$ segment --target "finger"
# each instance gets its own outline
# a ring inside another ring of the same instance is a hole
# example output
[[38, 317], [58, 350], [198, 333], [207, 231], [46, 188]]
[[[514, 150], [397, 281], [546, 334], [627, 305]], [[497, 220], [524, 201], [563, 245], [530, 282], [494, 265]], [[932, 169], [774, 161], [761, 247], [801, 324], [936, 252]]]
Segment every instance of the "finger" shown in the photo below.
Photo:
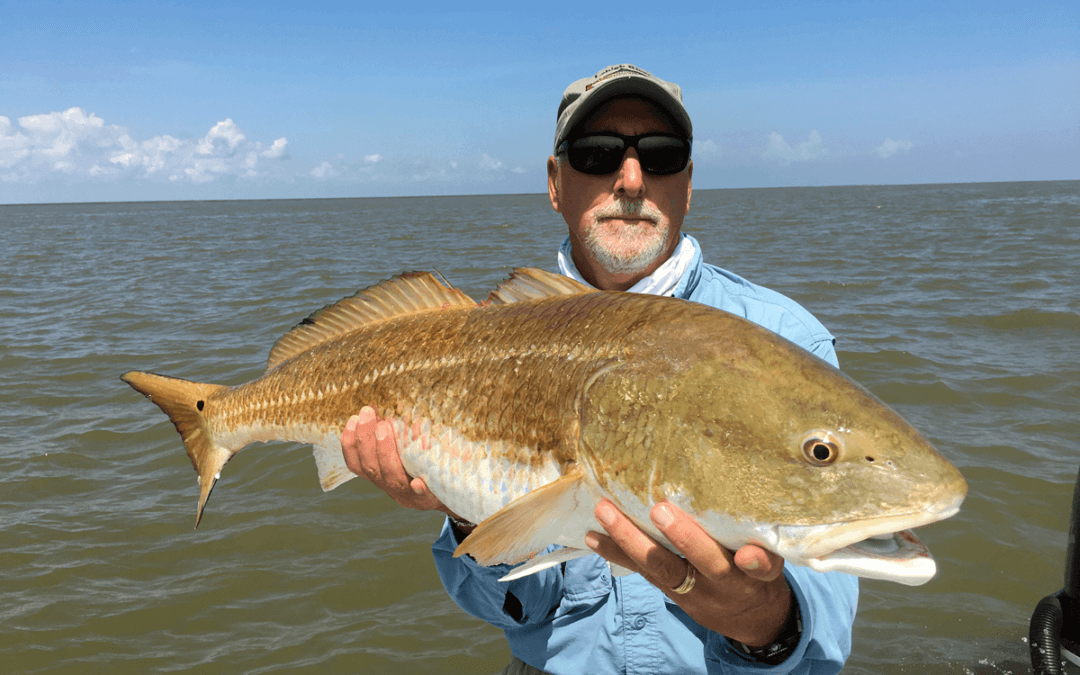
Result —
[[366, 477], [403, 507], [423, 510], [443, 509], [445, 505], [429, 490], [423, 479], [410, 477], [405, 470], [398, 453], [396, 436], [392, 423], [377, 418], [377, 411], [372, 407], [364, 406], [358, 414], [349, 419], [342, 434], [342, 450], [347, 465], [353, 472]]
[[410, 500], [412, 508], [426, 510], [437, 509], [443, 506], [442, 502], [431, 492], [422, 478], [413, 478], [409, 486], [413, 493], [412, 499]]
[[355, 447], [361, 470], [359, 473], [374, 482], [378, 482], [380, 478], [379, 464], [376, 445], [375, 430], [377, 423], [377, 413], [375, 409], [369, 406], [363, 406], [356, 417], [355, 434], [356, 438]]
[[360, 461], [359, 450], [357, 446], [358, 440], [357, 430], [358, 416], [354, 414], [347, 422], [341, 438], [342, 452], [346, 465], [354, 474], [363, 475], [363, 470]]
[[385, 420], [380, 420], [375, 427], [375, 440], [376, 454], [380, 475], [386, 489], [393, 489], [400, 493], [411, 492], [410, 483], [411, 479], [406, 472], [400, 458], [395, 431], [392, 424]]
[[634, 572], [642, 572], [638, 567], [622, 549], [607, 535], [595, 532], [589, 532], [585, 538], [585, 542], [588, 547], [596, 553], [611, 563], [624, 567]]
[[656, 525], [672, 545], [702, 574], [713, 579], [720, 579], [730, 574], [733, 568], [733, 554], [717, 542], [684, 512], [668, 502], [661, 502], [652, 508], [650, 515]]
[[394, 426], [386, 420], [380, 420], [375, 427], [375, 443], [380, 475], [378, 485], [403, 507], [422, 510], [442, 508], [442, 503], [427, 487], [425, 482], [419, 478], [414, 478], [407, 473], [400, 458]]
[[739, 549], [733, 556], [735, 565], [747, 575], [760, 581], [772, 581], [782, 574], [784, 561], [782, 557], [755, 545], [749, 544]]
[[628, 557], [633, 564], [630, 568], [635, 569], [658, 585], [675, 588], [684, 581], [687, 573], [687, 562], [658, 544], [623, 514], [609, 500], [603, 500], [595, 509], [596, 517], [613, 541]]
[[360, 412], [349, 419], [342, 434], [342, 451], [347, 467], [354, 473], [364, 476], [373, 481], [378, 478], [378, 464], [375, 456], [374, 429], [373, 423], [376, 418], [376, 413], [373, 408], [365, 406], [361, 408]]

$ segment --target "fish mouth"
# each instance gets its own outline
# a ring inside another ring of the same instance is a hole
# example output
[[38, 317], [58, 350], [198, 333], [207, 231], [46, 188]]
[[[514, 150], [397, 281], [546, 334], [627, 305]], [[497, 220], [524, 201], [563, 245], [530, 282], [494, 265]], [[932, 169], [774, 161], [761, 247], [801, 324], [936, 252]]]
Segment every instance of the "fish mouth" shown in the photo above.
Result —
[[788, 551], [798, 551], [796, 558], [802, 563], [819, 572], [837, 571], [864, 577], [887, 580], [909, 585], [920, 585], [930, 580], [936, 572], [936, 565], [928, 549], [910, 529], [948, 518], [958, 512], [964, 497], [960, 496], [954, 500], [933, 508], [907, 513], [818, 526], [785, 526], [780, 528], [781, 541], [789, 541]]
[[896, 582], [911, 586], [923, 585], [936, 575], [936, 564], [926, 545], [910, 529], [889, 534], [877, 535], [829, 553], [806, 561], [808, 566], [818, 572], [841, 572], [863, 577]]

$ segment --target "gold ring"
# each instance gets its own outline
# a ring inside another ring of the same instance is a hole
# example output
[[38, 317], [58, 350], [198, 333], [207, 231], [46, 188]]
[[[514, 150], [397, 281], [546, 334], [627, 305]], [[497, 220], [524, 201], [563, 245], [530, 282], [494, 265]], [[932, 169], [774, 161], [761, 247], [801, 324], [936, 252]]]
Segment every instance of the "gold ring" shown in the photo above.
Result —
[[694, 565], [688, 563], [686, 576], [683, 582], [677, 587], [672, 589], [672, 592], [680, 595], [688, 593], [694, 586], [696, 581]]

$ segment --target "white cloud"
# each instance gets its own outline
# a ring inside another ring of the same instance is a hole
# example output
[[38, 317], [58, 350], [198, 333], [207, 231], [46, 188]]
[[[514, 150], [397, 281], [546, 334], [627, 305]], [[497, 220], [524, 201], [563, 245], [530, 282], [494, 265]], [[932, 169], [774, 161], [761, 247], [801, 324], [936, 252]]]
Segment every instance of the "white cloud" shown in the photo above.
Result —
[[910, 151], [913, 146], [912, 142], [904, 140], [897, 141], [887, 138], [882, 145], [877, 147], [875, 150], [879, 156], [883, 159], [890, 157], [898, 153], [906, 153]]
[[503, 161], [490, 157], [487, 153], [483, 153], [480, 162], [480, 169], [488, 171], [495, 171], [501, 169], [503, 165]]
[[229, 156], [233, 154], [237, 148], [246, 138], [231, 118], [227, 119], [214, 125], [205, 137], [198, 142], [198, 154], [206, 155]]
[[721, 154], [721, 147], [712, 139], [706, 139], [699, 142], [695, 142], [693, 146], [692, 153], [694, 159], [708, 161], [720, 158]]
[[31, 183], [59, 175], [104, 180], [125, 177], [167, 180], [173, 182], [207, 183], [223, 176], [253, 178], [280, 174], [276, 160], [288, 159], [287, 138], [276, 139], [269, 147], [248, 140], [238, 125], [228, 118], [215, 124], [204, 137], [194, 140], [181, 140], [168, 135], [161, 135], [142, 141], [134, 140], [125, 127], [107, 124], [93, 113], [89, 114], [75, 106], [65, 111], [20, 117], [15, 125], [6, 117], [0, 116], [0, 181]]
[[379, 154], [364, 155], [360, 161], [348, 160], [345, 153], [339, 153], [329, 159], [324, 160], [316, 167], [310, 171], [309, 175], [318, 180], [323, 181], [334, 179], [339, 179], [345, 182], [370, 180], [378, 175], [376, 165], [384, 162], [386, 158]]
[[278, 139], [277, 139], [272, 143], [271, 147], [264, 150], [259, 153], [260, 156], [269, 159], [273, 159], [288, 158], [286, 147], [287, 145], [287, 140], [283, 137]]
[[523, 168], [483, 153], [463, 158], [398, 155], [362, 154], [355, 157], [340, 153], [321, 160], [316, 167], [307, 171], [304, 177], [321, 182], [341, 185], [366, 184], [365, 189], [375, 186], [394, 186], [393, 190], [402, 190], [401, 186], [409, 186], [406, 191], [418, 193], [424, 190], [453, 191], [470, 184], [469, 191], [475, 192], [480, 181], [489, 186], [518, 185], [531, 174]]
[[816, 130], [812, 130], [806, 140], [793, 147], [777, 131], [769, 134], [765, 151], [762, 156], [765, 159], [774, 159], [779, 161], [783, 164], [789, 164], [793, 162], [814, 160], [825, 156], [828, 152], [820, 136]]
[[338, 177], [340, 175], [340, 171], [329, 162], [324, 160], [321, 164], [310, 171], [311, 176], [319, 180], [324, 180]]

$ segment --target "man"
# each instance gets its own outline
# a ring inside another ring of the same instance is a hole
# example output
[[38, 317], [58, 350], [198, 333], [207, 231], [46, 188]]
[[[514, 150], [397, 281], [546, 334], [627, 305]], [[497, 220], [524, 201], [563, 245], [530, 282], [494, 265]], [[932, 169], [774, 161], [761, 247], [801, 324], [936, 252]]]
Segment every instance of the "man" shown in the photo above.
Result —
[[[452, 558], [455, 547], [473, 529], [434, 498], [421, 479], [408, 477], [399, 460], [391, 426], [366, 407], [348, 425], [341, 439], [347, 464], [406, 507], [442, 510], [449, 517], [432, 550], [444, 585], [461, 608], [505, 631], [515, 659], [505, 673], [724, 673], [761, 672], [826, 674], [839, 672], [850, 651], [850, 631], [856, 608], [857, 583], [854, 577], [785, 566], [780, 557], [751, 544], [733, 552], [722, 548], [688, 516], [665, 501], [652, 508], [651, 519], [683, 556], [656, 544], [607, 500], [595, 507], [599, 530], [586, 538], [596, 553], [509, 583], [498, 583], [507, 566], [481, 567], [467, 556]], [[697, 242], [680, 230], [691, 199], [691, 124], [678, 87], [631, 65], [617, 65], [569, 85], [560, 104], [553, 157], [547, 161], [549, 198], [570, 231], [558, 254], [561, 272], [600, 289], [669, 295], [718, 307], [756, 322], [836, 364], [832, 335], [795, 302], [703, 262]], [[605, 559], [639, 573], [613, 578]]]

